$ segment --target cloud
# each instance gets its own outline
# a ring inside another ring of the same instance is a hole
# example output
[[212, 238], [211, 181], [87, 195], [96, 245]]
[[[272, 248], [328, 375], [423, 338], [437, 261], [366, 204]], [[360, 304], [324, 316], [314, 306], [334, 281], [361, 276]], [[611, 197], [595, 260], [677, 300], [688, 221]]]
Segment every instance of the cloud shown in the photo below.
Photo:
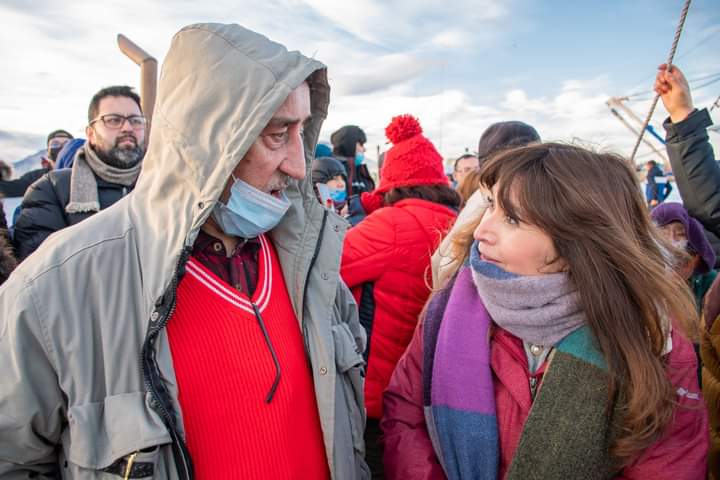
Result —
[[0, 159], [11, 162], [17, 161], [28, 155], [44, 148], [45, 144], [46, 136], [28, 132], [6, 131], [0, 130]]
[[[450, 9], [447, 4], [431, 0], [398, 0], [391, 2], [384, 2], [377, 0], [358, 0], [351, 2], [337, 2], [330, 0], [306, 0], [307, 5], [311, 6], [318, 13], [364, 42], [391, 48], [402, 48], [408, 45], [420, 45], [426, 43], [427, 39], [435, 39], [430, 43], [440, 47], [453, 47], [457, 45], [457, 33], [448, 32], [447, 25], [455, 25], [457, 30], [471, 30], [481, 25], [485, 26], [501, 21], [510, 11], [512, 2], [497, 0], [456, 0]], [[472, 36], [465, 39], [466, 44], [474, 41]]]
[[[475, 151], [481, 133], [492, 123], [510, 120], [520, 120], [535, 126], [544, 140], [578, 143], [587, 147], [613, 151], [628, 157], [637, 138], [612, 116], [605, 103], [612, 88], [607, 75], [589, 79], [569, 79], [550, 95], [534, 96], [522, 89], [509, 89], [497, 102], [477, 103], [462, 90], [448, 90], [432, 95], [416, 96], [403, 87], [369, 95], [343, 97], [334, 101], [320, 139], [328, 139], [334, 130], [346, 124], [356, 124], [365, 130], [368, 137], [368, 156], [375, 156], [378, 146], [381, 152], [390, 147], [384, 135], [384, 128], [393, 116], [409, 112], [418, 117], [426, 135], [445, 158], [455, 158], [466, 150]], [[652, 122], [662, 132], [661, 122], [666, 115], [660, 106]], [[648, 102], [635, 106], [639, 116], [643, 117], [649, 106]], [[639, 151], [640, 156], [650, 151], [644, 144]], [[663, 150], [662, 144], [656, 143], [658, 149]]]
[[[174, 33], [186, 24], [207, 21], [237, 22], [309, 56], [313, 54], [327, 65], [332, 89], [330, 112], [322, 135], [326, 140], [334, 129], [348, 123], [358, 124], [368, 132], [371, 155], [377, 144], [385, 150], [384, 128], [395, 114], [410, 113], [418, 115], [426, 133], [445, 156], [457, 156], [467, 148], [474, 150], [481, 132], [495, 121], [518, 119], [535, 125], [544, 138], [570, 141], [576, 138], [629, 153], [635, 139], [610, 114], [604, 102], [611, 95], [631, 91], [614, 84], [609, 77], [574, 78], [561, 82], [546, 79], [547, 63], [520, 57], [522, 49], [513, 50], [518, 57], [514, 63], [493, 64], [488, 48], [505, 53], [513, 43], [543, 32], [526, 28], [528, 22], [544, 24], [536, 5], [525, 0], [458, 0], [451, 5], [433, 0], [359, 0], [355, 2], [332, 2], [328, 0], [270, 0], [262, 3], [243, 0], [218, 0], [214, 2], [139, 0], [102, 3], [102, 15], [95, 0], [68, 2], [4, 0], [0, 6], [3, 27], [0, 31], [0, 56], [7, 67], [0, 76], [0, 128], [37, 135], [39, 144], [25, 150], [41, 148], [45, 133], [60, 127], [83, 137], [88, 100], [101, 87], [114, 84], [139, 85], [139, 69], [119, 52], [114, 35], [123, 33], [162, 61]], [[717, 72], [720, 64], [708, 49], [710, 41], [701, 44], [687, 56], [688, 71]], [[697, 106], [707, 106], [717, 97], [716, 83], [696, 93]], [[687, 44], [688, 49], [718, 29], [716, 17], [712, 17], [695, 38]], [[647, 111], [649, 100], [631, 104], [641, 118]], [[0, 156], [8, 156], [10, 138], [0, 145]], [[659, 128], [664, 113], [660, 107], [652, 122]]]
[[465, 32], [459, 29], [447, 30], [435, 35], [431, 38], [430, 43], [438, 47], [445, 48], [458, 48], [462, 47], [470, 36]]
[[329, 66], [329, 76], [334, 94], [345, 95], [362, 95], [385, 90], [411, 81], [434, 67], [437, 63], [404, 53], [381, 55], [373, 55], [362, 52], [348, 52], [329, 44], [318, 45], [318, 57]]

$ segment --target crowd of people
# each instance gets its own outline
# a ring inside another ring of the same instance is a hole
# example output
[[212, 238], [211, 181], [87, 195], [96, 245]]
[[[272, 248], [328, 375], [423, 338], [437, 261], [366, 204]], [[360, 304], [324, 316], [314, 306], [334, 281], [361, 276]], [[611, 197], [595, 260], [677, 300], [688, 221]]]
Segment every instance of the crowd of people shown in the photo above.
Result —
[[477, 152], [458, 155], [448, 176], [443, 159], [414, 115], [399, 112], [384, 128], [389, 143], [374, 177], [365, 160], [367, 137], [360, 125], [345, 125], [319, 144], [320, 129], [330, 106], [327, 66], [237, 25], [196, 24], [177, 32], [163, 65], [150, 136], [138, 94], [126, 85], [101, 88], [89, 102], [86, 141], [60, 129], [49, 134], [41, 167], [13, 180], [1, 164], [0, 198], [23, 197], [0, 230], [0, 478], [327, 479], [720, 479], [720, 282], [715, 271], [720, 254], [720, 170], [708, 138], [709, 112], [695, 108], [687, 81], [677, 66], [660, 65], [654, 87], [667, 111], [667, 152], [682, 203], [666, 202], [670, 188], [656, 162], [648, 162], [644, 196], [634, 167], [622, 156], [542, 140], [537, 128], [515, 119], [495, 123], [480, 133]]

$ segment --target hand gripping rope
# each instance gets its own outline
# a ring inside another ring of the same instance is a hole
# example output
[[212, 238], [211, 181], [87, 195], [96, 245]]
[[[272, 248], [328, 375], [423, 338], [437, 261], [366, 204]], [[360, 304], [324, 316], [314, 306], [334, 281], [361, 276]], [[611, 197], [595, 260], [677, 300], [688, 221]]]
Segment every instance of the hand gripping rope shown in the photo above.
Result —
[[[687, 15], [691, 1], [692, 0], [686, 0], [683, 9], [681, 13], [679, 22], [677, 27], [667, 63], [669, 69], [672, 69], [672, 64]], [[646, 129], [650, 121], [659, 100], [659, 95], [656, 93], [650, 109], [642, 127], [630, 157], [630, 163], [634, 165], [634, 159]]]

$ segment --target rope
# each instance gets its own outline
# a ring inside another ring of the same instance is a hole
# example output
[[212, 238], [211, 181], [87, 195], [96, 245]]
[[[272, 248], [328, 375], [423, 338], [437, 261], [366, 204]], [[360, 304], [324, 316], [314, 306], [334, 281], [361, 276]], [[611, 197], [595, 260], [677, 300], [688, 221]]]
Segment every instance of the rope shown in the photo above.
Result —
[[709, 110], [711, 113], [713, 109], [717, 107], [720, 107], [720, 94], [718, 97], [712, 105]]
[[[672, 69], [672, 64], [687, 15], [691, 1], [692, 0], [686, 0], [684, 5], [676, 31], [667, 62], [668, 69]], [[656, 94], [644, 123], [630, 157], [630, 163], [634, 165], [634, 159], [646, 129], [650, 121], [659, 100], [659, 95]]]

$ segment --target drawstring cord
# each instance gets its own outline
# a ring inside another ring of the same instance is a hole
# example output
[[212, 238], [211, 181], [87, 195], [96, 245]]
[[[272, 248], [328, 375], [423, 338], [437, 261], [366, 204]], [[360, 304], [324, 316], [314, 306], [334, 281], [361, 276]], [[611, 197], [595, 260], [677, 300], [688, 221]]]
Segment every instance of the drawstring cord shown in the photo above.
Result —
[[281, 378], [281, 369], [277, 355], [272, 343], [264, 322], [258, 307], [252, 299], [250, 290], [251, 286], [251, 282], [250, 275], [246, 267], [245, 262], [242, 262], [243, 269], [246, 280], [246, 284], [248, 291], [248, 296], [254, 311], [257, 322], [263, 334], [264, 339], [272, 358], [275, 369], [275, 377], [270, 389], [266, 397], [265, 402], [270, 404], [275, 394]]

